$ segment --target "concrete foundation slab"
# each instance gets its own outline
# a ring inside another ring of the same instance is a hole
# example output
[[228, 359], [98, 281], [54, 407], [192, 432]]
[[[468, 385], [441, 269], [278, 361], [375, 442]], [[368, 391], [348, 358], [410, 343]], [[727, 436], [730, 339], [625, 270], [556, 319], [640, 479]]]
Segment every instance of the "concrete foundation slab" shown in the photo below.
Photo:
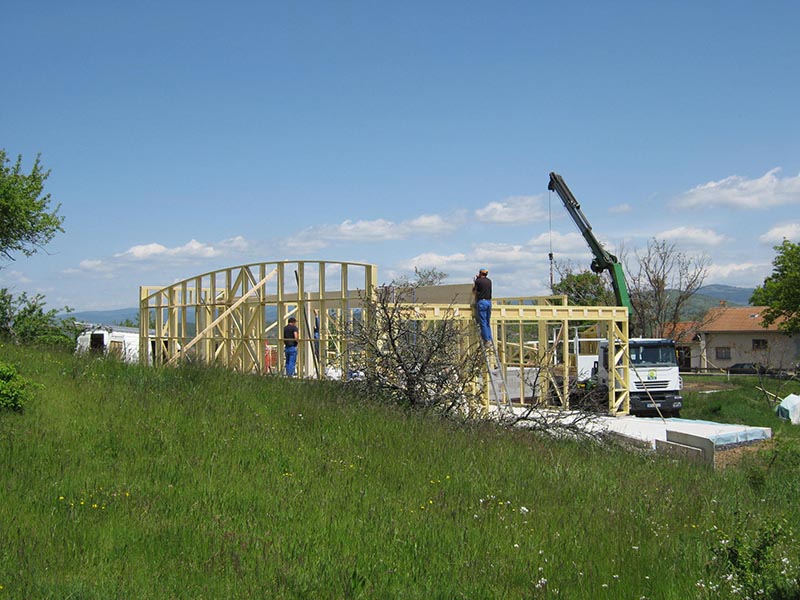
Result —
[[[770, 439], [772, 435], [771, 428], [732, 424], [725, 424], [713, 422], [675, 418], [661, 419], [623, 416], [621, 417], [602, 417], [602, 423], [607, 430], [640, 442], [646, 443], [655, 450], [657, 440], [674, 442], [699, 447], [694, 444], [703, 442], [712, 444], [715, 449], [733, 444]], [[693, 438], [699, 438], [689, 442]]]

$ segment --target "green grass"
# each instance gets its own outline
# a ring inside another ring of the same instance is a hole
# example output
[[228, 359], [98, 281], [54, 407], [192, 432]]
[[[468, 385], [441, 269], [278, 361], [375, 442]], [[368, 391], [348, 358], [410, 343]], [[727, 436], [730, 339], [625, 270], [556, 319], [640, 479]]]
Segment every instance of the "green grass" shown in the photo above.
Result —
[[[800, 491], [798, 433], [774, 420], [769, 422], [786, 441], [741, 467], [718, 472], [645, 453], [536, 437], [525, 431], [504, 431], [488, 425], [463, 426], [365, 400], [338, 384], [239, 375], [212, 369], [152, 369], [4, 345], [0, 357], [40, 386], [23, 413], [0, 412], [0, 598], [737, 598], [725, 576], [735, 572], [737, 586], [748, 577], [779, 583], [789, 590], [800, 560], [794, 533], [800, 526], [798, 511], [786, 502], [790, 493]], [[710, 418], [731, 414], [723, 399], [689, 394], [684, 416]], [[758, 567], [737, 567], [723, 551], [733, 545], [741, 555], [763, 549]], [[744, 384], [733, 403], [744, 404], [754, 393]], [[766, 402], [754, 412], [766, 423], [771, 415]], [[765, 536], [780, 525], [781, 536]]]
[[780, 431], [791, 432], [793, 426], [775, 419], [774, 405], [765, 391], [771, 393], [773, 403], [776, 396], [782, 398], [791, 393], [800, 393], [800, 381], [745, 375], [691, 375], [683, 376], [685, 384], [690, 387], [692, 383], [700, 383], [707, 387], [717, 387], [718, 391], [702, 394], [690, 394], [691, 402], [681, 414], [687, 418], [702, 419], [732, 423], [745, 423], [749, 425], [772, 427]]

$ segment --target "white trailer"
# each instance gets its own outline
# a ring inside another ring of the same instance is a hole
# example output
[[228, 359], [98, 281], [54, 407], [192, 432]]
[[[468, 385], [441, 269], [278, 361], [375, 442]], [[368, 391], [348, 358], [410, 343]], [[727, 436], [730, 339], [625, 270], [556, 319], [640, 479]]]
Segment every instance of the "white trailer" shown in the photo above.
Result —
[[139, 330], [134, 328], [118, 326], [88, 325], [77, 338], [76, 347], [76, 353], [80, 354], [89, 353], [96, 353], [102, 355], [110, 355], [115, 356], [127, 363], [139, 363]]

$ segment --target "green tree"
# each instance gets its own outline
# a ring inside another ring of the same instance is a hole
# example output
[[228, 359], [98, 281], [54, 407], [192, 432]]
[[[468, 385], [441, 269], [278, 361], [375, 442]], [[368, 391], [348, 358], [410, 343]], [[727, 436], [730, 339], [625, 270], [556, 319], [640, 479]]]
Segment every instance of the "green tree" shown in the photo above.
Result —
[[449, 276], [447, 274], [435, 268], [436, 267], [419, 269], [415, 266], [415, 272], [416, 280], [415, 285], [420, 286], [432, 286], [439, 285]]
[[588, 270], [576, 272], [570, 264], [557, 264], [556, 269], [560, 277], [559, 281], [553, 284], [551, 290], [554, 295], [567, 295], [570, 304], [585, 306], [613, 306], [616, 301], [607, 276], [603, 274], [598, 274]]
[[72, 349], [80, 329], [73, 318], [60, 319], [56, 316], [60, 311], [71, 312], [71, 308], [45, 310], [45, 297], [40, 294], [30, 297], [24, 292], [16, 297], [9, 293], [7, 288], [1, 288], [0, 293], [0, 337], [19, 343], [29, 343], [49, 345]]
[[750, 301], [751, 305], [767, 306], [768, 308], [762, 313], [763, 323], [765, 327], [779, 320], [778, 327], [781, 331], [790, 334], [800, 332], [800, 244], [784, 240], [782, 244], [774, 247], [776, 255], [773, 261], [773, 272], [765, 279], [763, 284], [755, 289]]
[[22, 172], [22, 158], [20, 154], [12, 167], [8, 167], [10, 163], [4, 149], [0, 149], [0, 251], [7, 259], [14, 260], [13, 253], [21, 253], [26, 256], [34, 254], [53, 238], [57, 232], [63, 232], [63, 217], [58, 215], [59, 205], [51, 210], [49, 193], [44, 194], [44, 183], [51, 172], [42, 168], [38, 154], [29, 175]]
[[395, 287], [414, 287], [433, 286], [440, 285], [449, 275], [434, 267], [421, 269], [414, 266], [415, 280], [412, 282], [406, 274], [392, 281], [390, 286]]

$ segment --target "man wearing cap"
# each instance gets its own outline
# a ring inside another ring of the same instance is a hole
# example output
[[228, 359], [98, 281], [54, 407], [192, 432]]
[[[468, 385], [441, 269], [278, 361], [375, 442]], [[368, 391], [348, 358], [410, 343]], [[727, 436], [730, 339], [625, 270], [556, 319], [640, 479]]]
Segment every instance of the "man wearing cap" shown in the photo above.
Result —
[[297, 350], [299, 335], [299, 330], [297, 326], [295, 317], [290, 317], [287, 324], [283, 330], [283, 338], [285, 349], [285, 363], [286, 375], [290, 377], [294, 376], [297, 356]]
[[474, 282], [473, 292], [475, 296], [477, 314], [481, 332], [481, 337], [484, 342], [491, 341], [492, 337], [490, 322], [491, 318], [492, 283], [488, 276], [488, 269], [481, 268]]

